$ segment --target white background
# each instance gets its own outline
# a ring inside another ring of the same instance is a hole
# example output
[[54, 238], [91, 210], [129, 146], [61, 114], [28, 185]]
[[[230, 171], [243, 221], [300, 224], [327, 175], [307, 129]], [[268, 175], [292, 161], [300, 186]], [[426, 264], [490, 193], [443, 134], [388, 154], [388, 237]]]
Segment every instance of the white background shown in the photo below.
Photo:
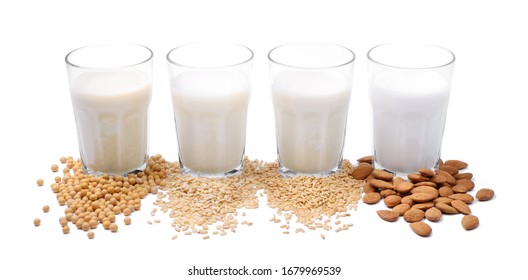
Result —
[[[19, 1], [0, 3], [0, 81], [3, 99], [0, 103], [1, 127], [0, 279], [96, 279], [124, 278], [201, 279], [185, 275], [192, 266], [280, 268], [285, 265], [342, 266], [340, 277], [314, 277], [310, 279], [401, 279], [488, 278], [526, 279], [527, 232], [526, 227], [526, 144], [528, 44], [525, 40], [528, 20], [522, 1], [383, 1], [241, 0], [205, 1], [98, 1]], [[95, 239], [89, 241], [83, 231], [74, 230], [68, 236], [61, 233], [58, 218], [62, 212], [48, 186], [54, 176], [48, 168], [63, 155], [78, 156], [75, 126], [67, 84], [64, 56], [72, 49], [94, 43], [130, 42], [146, 45], [154, 51], [154, 97], [151, 104], [150, 152], [163, 154], [168, 160], [177, 160], [177, 145], [170, 103], [165, 55], [174, 46], [195, 41], [228, 41], [246, 45], [255, 51], [253, 88], [248, 123], [246, 155], [270, 161], [275, 159], [274, 124], [268, 86], [266, 51], [279, 44], [295, 41], [322, 41], [346, 45], [357, 55], [344, 158], [355, 159], [371, 153], [371, 120], [366, 88], [366, 53], [371, 46], [386, 42], [420, 42], [441, 45], [453, 51], [457, 58], [443, 149], [443, 159], [461, 159], [468, 162], [478, 188], [490, 187], [496, 190], [496, 197], [490, 202], [472, 204], [473, 212], [480, 217], [481, 226], [467, 233], [460, 226], [461, 215], [445, 217], [439, 224], [432, 224], [434, 234], [429, 238], [421, 238], [413, 234], [405, 222], [385, 223], [377, 217], [375, 210], [384, 207], [360, 204], [349, 220], [355, 225], [351, 230], [337, 234], [328, 233], [325, 241], [316, 233], [283, 235], [279, 226], [268, 221], [273, 213], [262, 199], [258, 210], [246, 211], [254, 227], [240, 227], [237, 233], [204, 241], [194, 236], [170, 240], [173, 233], [168, 221], [148, 226], [152, 197], [143, 203], [143, 211], [133, 214], [133, 226], [121, 226], [118, 235], [97, 228]], [[35, 217], [42, 218], [42, 226], [35, 228], [32, 222]], [[36, 178], [46, 179], [45, 187], [37, 188]], [[51, 212], [43, 215], [41, 206], [51, 204]], [[276, 274], [271, 277], [251, 277], [247, 279], [283, 279]], [[226, 277], [206, 277], [202, 279], [230, 279]], [[307, 279], [289, 276], [284, 279]]]

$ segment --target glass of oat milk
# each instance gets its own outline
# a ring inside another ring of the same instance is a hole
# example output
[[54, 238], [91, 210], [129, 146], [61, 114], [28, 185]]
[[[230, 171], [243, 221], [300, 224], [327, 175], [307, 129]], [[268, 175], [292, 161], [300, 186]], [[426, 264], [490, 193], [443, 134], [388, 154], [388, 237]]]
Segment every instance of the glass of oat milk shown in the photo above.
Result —
[[350, 99], [355, 55], [351, 50], [338, 45], [322, 43], [292, 43], [279, 46], [271, 50], [268, 55], [272, 96], [275, 114], [276, 137], [279, 169], [280, 174], [286, 177], [301, 175], [325, 176], [336, 172], [341, 169], [349, 103]]
[[369, 84], [369, 89], [373, 115], [373, 150], [376, 168], [383, 169], [399, 174], [404, 175], [422, 168], [434, 169], [438, 165], [440, 158], [442, 141], [450, 93], [455, 57], [452, 52], [439, 46], [415, 44], [383, 44], [373, 48], [368, 52]]
[[151, 98], [152, 70], [152, 51], [144, 46], [129, 44], [116, 44], [114, 45], [96, 45], [83, 47], [72, 51], [66, 56], [66, 60], [72, 104], [76, 122], [81, 159], [86, 172], [94, 174], [125, 174], [144, 169], [148, 155], [148, 111]]
[[242, 45], [227, 43], [211, 43], [193, 43], [177, 47], [170, 51], [167, 56], [170, 78], [172, 101], [178, 142], [180, 169], [182, 173], [193, 176], [222, 177], [237, 175], [243, 172], [243, 160], [245, 148], [247, 110], [250, 98], [253, 52], [248, 48]]

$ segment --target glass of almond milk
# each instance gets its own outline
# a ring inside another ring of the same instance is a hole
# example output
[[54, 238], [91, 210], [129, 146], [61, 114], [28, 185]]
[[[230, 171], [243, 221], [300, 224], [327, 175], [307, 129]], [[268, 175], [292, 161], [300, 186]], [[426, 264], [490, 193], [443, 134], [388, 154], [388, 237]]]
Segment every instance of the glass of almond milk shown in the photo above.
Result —
[[336, 172], [341, 169], [349, 103], [350, 99], [355, 55], [351, 50], [338, 45], [322, 43], [292, 43], [279, 46], [271, 50], [268, 55], [272, 96], [275, 114], [276, 137], [279, 169], [281, 175], [287, 177], [301, 175], [325, 176]]
[[180, 169], [182, 174], [194, 176], [223, 177], [237, 175], [243, 172], [243, 160], [245, 148], [247, 110], [250, 98], [253, 52], [248, 48], [242, 45], [227, 43], [211, 43], [193, 43], [177, 47], [170, 51], [167, 56], [170, 78], [172, 100], [178, 143]]
[[368, 53], [368, 62], [369, 88], [373, 117], [373, 150], [376, 168], [383, 169], [404, 176], [421, 168], [433, 169], [437, 167], [440, 159], [442, 141], [448, 106], [455, 57], [452, 52], [440, 46], [415, 44], [382, 44], [371, 49]]
[[152, 70], [152, 51], [144, 46], [129, 44], [116, 44], [114, 45], [96, 45], [83, 47], [72, 51], [66, 57], [66, 61], [72, 104], [76, 122], [81, 159], [86, 172], [94, 174], [125, 174], [144, 169], [148, 155], [148, 111], [151, 98]]

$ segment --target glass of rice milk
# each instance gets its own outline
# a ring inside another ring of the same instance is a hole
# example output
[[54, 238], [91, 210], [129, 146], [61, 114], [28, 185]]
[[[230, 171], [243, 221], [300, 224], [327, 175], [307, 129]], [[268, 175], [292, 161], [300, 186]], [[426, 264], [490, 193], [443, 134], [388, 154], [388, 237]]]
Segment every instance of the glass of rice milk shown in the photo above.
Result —
[[355, 54], [350, 50], [338, 45], [322, 43], [292, 43], [279, 46], [271, 50], [268, 55], [272, 96], [275, 114], [276, 137], [279, 169], [281, 175], [287, 177], [301, 175], [325, 176], [336, 172], [341, 169], [349, 103], [350, 99]]
[[250, 98], [253, 52], [248, 48], [239, 44], [207, 42], [209, 43], [193, 43], [174, 48], [167, 55], [173, 108], [178, 142], [180, 169], [182, 174], [194, 176], [221, 177], [237, 175], [243, 172], [243, 161], [245, 146], [247, 110]]
[[129, 44], [117, 44], [115, 45], [96, 45], [83, 47], [72, 51], [66, 57], [66, 61], [71, 97], [76, 123], [81, 158], [84, 169], [90, 174], [124, 174], [142, 170], [146, 166], [148, 154], [148, 111], [151, 98], [152, 70], [152, 51], [144, 46]]
[[447, 111], [455, 57], [452, 52], [444, 48], [432, 45], [410, 44], [382, 44], [371, 49], [368, 53], [368, 60], [369, 89], [373, 115], [373, 150], [376, 168], [385, 170], [404, 176], [421, 168], [433, 169], [437, 167], [440, 159], [442, 141]]

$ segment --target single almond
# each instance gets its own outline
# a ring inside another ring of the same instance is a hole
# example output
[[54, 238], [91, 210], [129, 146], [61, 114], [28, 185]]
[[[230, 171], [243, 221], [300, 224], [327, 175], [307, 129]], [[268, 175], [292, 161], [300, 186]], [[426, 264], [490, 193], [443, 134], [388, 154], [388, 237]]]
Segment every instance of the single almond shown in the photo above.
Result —
[[462, 185], [466, 187], [467, 191], [470, 191], [474, 189], [475, 185], [475, 184], [472, 180], [468, 179], [457, 179], [457, 181], [456, 185]]
[[411, 199], [415, 202], [421, 203], [422, 202], [428, 202], [433, 200], [439, 196], [437, 195], [436, 195], [428, 193], [414, 193], [410, 195]]
[[422, 237], [427, 237], [431, 235], [432, 231], [432, 229], [427, 223], [419, 221], [420, 222], [415, 222], [410, 224], [410, 226], [413, 231], [413, 232]]
[[446, 186], [442, 187], [438, 189], [439, 195], [439, 196], [444, 197], [448, 197], [453, 194], [454, 194], [454, 191], [449, 187], [444, 187]]
[[430, 180], [428, 179], [430, 178], [425, 177], [420, 174], [416, 173], [411, 173], [407, 175], [408, 179], [412, 182], [415, 183], [426, 181]]
[[449, 196], [449, 198], [456, 199], [460, 200], [466, 203], [466, 204], [470, 204], [474, 201], [474, 197], [472, 195], [465, 193], [456, 193], [454, 194]]
[[363, 202], [367, 204], [374, 204], [378, 203], [381, 199], [381, 195], [379, 193], [375, 192], [370, 192], [372, 193], [366, 193], [363, 197]]
[[398, 176], [399, 177], [395, 177], [392, 182], [394, 187], [395, 187], [404, 182], [405, 182], [405, 178], [404, 180], [403, 178]]
[[422, 176], [427, 177], [431, 177], [435, 175], [434, 171], [430, 169], [429, 169], [421, 168], [423, 169], [419, 169], [418, 171]]
[[401, 203], [401, 197], [397, 195], [389, 195], [384, 199], [384, 203], [387, 207], [391, 208]]
[[461, 213], [467, 215], [471, 214], [471, 211], [468, 205], [462, 201], [460, 200], [454, 200], [451, 202], [451, 206], [457, 210]]
[[425, 216], [425, 212], [422, 210], [412, 208], [405, 212], [403, 216], [405, 221], [412, 223], [413, 222], [417, 222], [423, 220]]
[[372, 164], [373, 162], [373, 156], [366, 156], [362, 157], [356, 160], [360, 163], [367, 163]]
[[459, 173], [455, 175], [454, 176], [454, 177], [456, 180], [465, 179], [471, 180], [473, 176], [473, 174], [468, 172], [464, 173]]
[[454, 193], [467, 193], [468, 191], [467, 187], [463, 185], [456, 185], [451, 188]]
[[393, 185], [391, 183], [378, 179], [372, 179], [370, 181], [373, 187], [379, 188], [382, 189], [394, 189]]
[[451, 166], [458, 169], [459, 170], [464, 169], [468, 167], [468, 164], [465, 162], [458, 160], [448, 160], [443, 164], [446, 165]]
[[390, 210], [378, 210], [376, 211], [379, 217], [384, 220], [390, 222], [394, 222], [398, 219], [399, 215], [399, 214]]
[[413, 189], [414, 187], [414, 186], [411, 182], [405, 181], [397, 185], [396, 186], [396, 191], [400, 193], [407, 193]]
[[354, 179], [359, 180], [363, 180], [369, 176], [373, 171], [374, 169], [372, 165], [367, 163], [360, 163], [351, 173], [351, 175]]
[[396, 191], [395, 191], [391, 189], [385, 189], [381, 191], [380, 192], [380, 196], [381, 194], [382, 198], [385, 198], [391, 195], [395, 195], [397, 194]]
[[453, 176], [459, 173], [459, 170], [457, 168], [447, 165], [442, 165], [441, 167], [440, 165], [438, 169], [445, 171], [451, 175]]
[[425, 203], [419, 203], [415, 204], [410, 208], [420, 209], [418, 210], [426, 211], [426, 210], [435, 206], [435, 203], [433, 202], [423, 202]]
[[454, 200], [453, 199], [448, 197], [439, 197], [433, 200], [433, 201], [435, 204], [441, 202], [446, 204], [449, 205], [452, 203], [450, 202]]
[[398, 213], [399, 216], [403, 216], [405, 212], [409, 210], [411, 207], [411, 206], [405, 203], [401, 203], [392, 208], [392, 211]]
[[471, 215], [467, 215], [462, 218], [461, 223], [464, 229], [469, 230], [475, 229], [479, 224], [479, 220], [477, 216]]
[[437, 189], [433, 187], [429, 186], [420, 186], [413, 188], [411, 191], [411, 193], [427, 193], [431, 194], [435, 196], [434, 198], [438, 197], [439, 195], [439, 193]]
[[446, 178], [443, 177], [439, 175], [435, 175], [430, 178], [431, 182], [432, 182], [438, 185], [443, 183], [446, 182]]
[[370, 182], [365, 182], [363, 186], [363, 192], [366, 193], [377, 192], [377, 189], [372, 186]]
[[438, 169], [440, 170], [436, 170], [437, 175], [438, 175], [444, 178], [448, 184], [453, 185], [457, 184], [456, 183], [456, 180], [452, 175], [445, 171]]
[[431, 207], [425, 211], [425, 218], [432, 222], [436, 222], [440, 220], [442, 216], [442, 212], [437, 208], [435, 207]]
[[458, 210], [453, 207], [442, 202], [439, 202], [435, 204], [435, 207], [439, 209], [442, 213], [447, 214], [457, 214], [459, 213]]
[[404, 204], [409, 204], [407, 205], [412, 206], [414, 205], [414, 201], [411, 199], [410, 195], [408, 195], [403, 197], [402, 198], [401, 203]]
[[424, 182], [419, 182], [414, 184], [415, 187], [424, 186], [428, 186], [436, 188], [437, 186], [437, 184], [431, 181], [422, 181]]
[[383, 170], [377, 169], [372, 172], [372, 174], [373, 176], [378, 179], [389, 182], [393, 180], [394, 176], [392, 173]]
[[492, 199], [494, 195], [494, 191], [492, 189], [486, 188], [481, 188], [476, 194], [476, 198], [480, 201], [487, 201]]

